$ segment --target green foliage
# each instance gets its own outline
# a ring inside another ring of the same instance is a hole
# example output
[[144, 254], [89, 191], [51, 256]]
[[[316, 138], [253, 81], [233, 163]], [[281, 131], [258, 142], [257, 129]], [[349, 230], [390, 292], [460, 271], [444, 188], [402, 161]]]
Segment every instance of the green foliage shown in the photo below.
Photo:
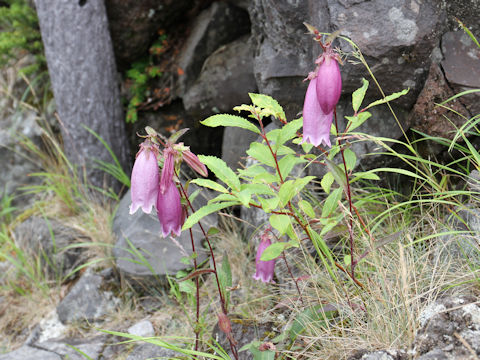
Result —
[[133, 63], [131, 68], [127, 70], [126, 75], [129, 85], [130, 99], [127, 106], [126, 123], [135, 123], [138, 118], [138, 110], [144, 105], [148, 98], [153, 96], [152, 90], [150, 84], [153, 79], [161, 77], [163, 73], [160, 67], [155, 64], [156, 55], [160, 55], [166, 42], [167, 36], [162, 33], [157, 40], [151, 47], [149, 51], [150, 55], [145, 58]]
[[30, 1], [26, 0], [6, 0], [7, 6], [0, 7], [0, 66], [3, 66], [13, 59], [18, 59], [21, 53], [27, 53], [34, 56], [35, 62], [23, 68], [22, 71], [27, 75], [31, 74], [40, 70], [46, 70], [46, 60], [45, 60], [37, 16], [35, 10], [32, 6]]

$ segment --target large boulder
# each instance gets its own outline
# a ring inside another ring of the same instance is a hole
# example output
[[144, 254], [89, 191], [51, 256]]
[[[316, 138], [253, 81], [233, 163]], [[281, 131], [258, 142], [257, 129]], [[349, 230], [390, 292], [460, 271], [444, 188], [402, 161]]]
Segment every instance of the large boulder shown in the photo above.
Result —
[[14, 232], [16, 245], [21, 249], [32, 256], [38, 256], [46, 268], [51, 277], [63, 279], [70, 275], [83, 260], [84, 247], [79, 245], [87, 240], [86, 236], [71, 227], [65, 225], [54, 219], [49, 219], [36, 216], [32, 216], [17, 226]]
[[87, 271], [75, 284], [70, 290], [68, 294], [64, 297], [57, 307], [57, 313], [60, 321], [65, 324], [76, 322], [85, 321], [91, 322], [101, 320], [112, 311], [115, 309], [119, 301], [118, 298], [114, 297], [112, 292], [105, 289], [107, 284], [106, 280], [102, 275]]
[[199, 77], [183, 96], [183, 102], [186, 110], [192, 115], [202, 118], [218, 112], [231, 112], [233, 107], [241, 104], [250, 102], [248, 95], [249, 92], [256, 92], [257, 88], [253, 71], [253, 52], [247, 35], [233, 42], [221, 47], [208, 57], [204, 64]]
[[226, 44], [249, 32], [250, 26], [248, 15], [244, 10], [224, 2], [214, 2], [209, 8], [203, 11], [195, 18], [194, 22], [191, 26], [190, 34], [180, 52], [178, 59], [178, 65], [182, 73], [179, 77], [177, 87], [177, 94], [182, 97], [199, 75], [205, 60], [210, 55], [221, 46]]
[[285, 109], [288, 118], [294, 117], [301, 109], [306, 89], [306, 85], [302, 81], [313, 68], [315, 57], [319, 54], [320, 47], [316, 47], [310, 36], [305, 35], [306, 29], [302, 22], [309, 22], [327, 32], [330, 28], [326, 1], [311, 0], [305, 1], [299, 1], [253, 0], [248, 9], [252, 20], [252, 35], [255, 45], [254, 71], [260, 93], [264, 93], [273, 96]]
[[[357, 44], [386, 94], [399, 91], [404, 88], [411, 88], [409, 94], [398, 100], [404, 107], [409, 108], [415, 103], [416, 97], [421, 89], [430, 65], [430, 55], [438, 43], [445, 19], [445, 12], [436, 2], [430, 1], [421, 2], [406, 0], [400, 0], [393, 3], [387, 0], [360, 1], [356, 0], [328, 0], [328, 5], [331, 23], [334, 29], [341, 29], [341, 34], [347, 36]], [[343, 91], [349, 93], [357, 88], [361, 77], [370, 78], [363, 65], [355, 65], [347, 61], [342, 68]], [[341, 46], [342, 50], [350, 51], [351, 47], [342, 41]]]
[[[326, 32], [341, 28], [341, 34], [349, 37], [359, 46], [376, 77], [386, 93], [395, 92], [407, 87], [411, 88], [410, 93], [399, 101], [407, 110], [414, 104], [416, 96], [421, 89], [430, 65], [430, 56], [437, 43], [444, 25], [445, 11], [434, 2], [398, 1], [393, 5], [389, 0], [364, 1], [360, 0], [333, 0], [293, 2], [289, 1], [255, 0], [249, 8], [252, 19], [252, 33], [256, 43], [256, 54], [254, 62], [254, 69], [259, 91], [273, 96], [285, 107], [288, 118], [301, 111], [306, 88], [302, 81], [314, 67], [314, 61], [320, 52], [320, 48], [306, 32], [303, 22], [309, 22], [320, 30]], [[355, 65], [347, 61], [342, 68], [343, 93], [349, 93], [358, 88], [362, 77], [369, 78], [368, 74], [362, 65]], [[341, 49], [348, 52], [352, 49], [346, 42], [340, 41]]]
[[[459, 93], [463, 91], [480, 88], [480, 50], [470, 37], [462, 31], [444, 33], [442, 40], [442, 49], [444, 60], [440, 63], [445, 74], [446, 79], [452, 88], [454, 93]], [[460, 97], [459, 100], [469, 111], [472, 116], [476, 115], [480, 113], [480, 94], [479, 92]], [[451, 102], [446, 105], [451, 106]], [[449, 117], [454, 115], [449, 114]]]
[[[154, 209], [150, 215], [138, 210], [135, 214], [129, 215], [130, 199], [129, 191], [120, 202], [113, 223], [113, 231], [118, 239], [113, 252], [118, 269], [132, 284], [147, 288], [147, 284], [163, 285], [167, 283], [165, 279], [167, 275], [175, 276], [176, 272], [193, 268], [192, 259], [186, 260], [193, 253], [189, 231], [183, 231], [180, 236], [164, 238], [161, 233], [161, 226]], [[201, 263], [207, 258], [207, 254], [202, 245], [204, 237], [198, 224], [192, 227], [197, 258], [197, 263]], [[201, 221], [206, 232], [210, 226], [215, 226], [217, 222], [216, 215], [214, 213]], [[196, 210], [206, 204], [206, 199], [200, 194], [195, 199], [193, 205]], [[193, 191], [192, 184], [188, 191]]]

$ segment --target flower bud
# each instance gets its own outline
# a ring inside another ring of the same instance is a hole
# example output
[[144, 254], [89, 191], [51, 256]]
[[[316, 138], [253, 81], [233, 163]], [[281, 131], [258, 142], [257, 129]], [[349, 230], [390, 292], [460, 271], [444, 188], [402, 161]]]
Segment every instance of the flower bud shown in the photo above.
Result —
[[191, 168], [199, 174], [204, 177], [208, 177], [208, 172], [206, 167], [199, 159], [196, 155], [189, 150], [185, 150], [184, 152], [183, 150], [183, 157], [186, 162], [190, 167]]
[[162, 227], [162, 234], [164, 238], [172, 233], [178, 236], [180, 235], [184, 217], [179, 192], [173, 180], [171, 178], [164, 192], [158, 191], [157, 201], [156, 205], [157, 209], [157, 215]]
[[158, 151], [158, 147], [148, 140], [140, 145], [140, 149], [137, 155], [133, 168], [131, 178], [131, 199], [132, 203], [130, 207], [130, 214], [135, 213], [140, 206], [145, 213], [150, 213], [157, 200], [159, 176], [159, 172], [157, 160]]
[[263, 234], [261, 237], [261, 241], [259, 245], [257, 250], [256, 261], [256, 273], [252, 276], [256, 280], [260, 280], [266, 283], [270, 282], [274, 283], [273, 279], [275, 263], [275, 259], [267, 261], [260, 260], [261, 257], [266, 248], [268, 248], [271, 244], [271, 240], [267, 234]]
[[227, 315], [222, 312], [220, 313], [218, 313], [218, 324], [221, 331], [228, 335], [229, 334], [231, 333], [232, 329], [230, 320]]

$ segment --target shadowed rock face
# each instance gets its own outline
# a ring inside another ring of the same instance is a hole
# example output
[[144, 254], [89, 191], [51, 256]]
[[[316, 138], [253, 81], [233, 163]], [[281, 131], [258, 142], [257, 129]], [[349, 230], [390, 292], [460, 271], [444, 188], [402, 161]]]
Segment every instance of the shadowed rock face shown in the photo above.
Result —
[[147, 51], [152, 42], [158, 35], [158, 30], [165, 29], [181, 19], [192, 7], [197, 1], [185, 0], [105, 0], [109, 22], [109, 26], [114, 46], [114, 50], [117, 62], [120, 68], [127, 68], [128, 64], [136, 60], [140, 57], [147, 55]]

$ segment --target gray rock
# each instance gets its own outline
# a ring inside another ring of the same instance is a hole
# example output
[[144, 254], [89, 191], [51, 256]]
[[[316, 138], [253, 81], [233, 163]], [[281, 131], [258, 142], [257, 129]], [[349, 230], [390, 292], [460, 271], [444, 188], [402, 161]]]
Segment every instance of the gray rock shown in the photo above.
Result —
[[422, 325], [417, 334], [414, 341], [414, 351], [418, 358], [423, 360], [432, 359], [469, 359], [471, 355], [470, 350], [462, 344], [464, 342], [468, 343], [470, 348], [477, 354], [480, 354], [480, 308], [476, 302], [477, 298], [468, 296], [460, 297], [448, 297], [440, 299], [425, 309], [426, 315], [422, 313], [421, 316], [423, 318]]
[[445, 8], [448, 16], [447, 21], [448, 19], [449, 30], [455, 30], [459, 28], [458, 24], [455, 18], [459, 19], [471, 30], [477, 37], [480, 31], [480, 24], [478, 20], [480, 16], [480, 2], [477, 0], [451, 0], [447, 1], [442, 1], [441, 6]]
[[190, 87], [183, 97], [184, 106], [187, 111], [194, 116], [205, 117], [218, 112], [231, 112], [233, 107], [241, 104], [250, 102], [248, 95], [249, 92], [256, 92], [257, 87], [253, 73], [253, 52], [247, 35], [233, 42], [219, 48], [211, 55], [206, 59], [199, 77], [194, 84]]
[[[233, 339], [237, 342], [237, 350], [254, 341], [269, 341], [275, 336], [273, 331], [274, 326], [273, 323], [258, 323], [254, 321], [244, 319], [240, 316], [234, 315], [229, 315], [230, 321], [231, 321], [232, 335]], [[229, 342], [225, 333], [221, 331], [217, 323], [214, 328], [212, 334], [212, 339], [217, 339], [218, 343], [229, 355], [233, 359]], [[253, 360], [253, 354], [248, 350], [237, 353], [239, 360]]]
[[0, 360], [62, 360], [61, 356], [53, 352], [46, 351], [36, 348], [30, 346], [24, 345], [18, 349], [9, 353], [4, 354], [0, 356]]
[[174, 351], [157, 346], [149, 343], [147, 343], [136, 346], [133, 350], [128, 356], [126, 360], [142, 360], [154, 358], [157, 359], [171, 359], [180, 356], [180, 354]]
[[318, 54], [320, 47], [316, 46], [309, 35], [305, 35], [306, 30], [302, 22], [307, 22], [317, 26], [324, 31], [328, 31], [330, 28], [326, 1], [311, 0], [301, 1], [254, 0], [250, 6], [249, 11], [252, 22], [252, 35], [255, 42], [255, 48], [254, 71], [260, 93], [264, 93], [272, 96], [283, 106], [288, 119], [293, 118], [302, 108], [307, 83], [302, 82], [309, 72], [313, 70], [315, 58]]
[[90, 322], [101, 320], [106, 315], [114, 309], [118, 300], [113, 297], [112, 293], [101, 289], [104, 284], [104, 279], [98, 275], [86, 272], [71, 289], [67, 295], [62, 300], [57, 307], [58, 317], [63, 324], [86, 320]]
[[[179, 237], [164, 239], [161, 234], [161, 225], [153, 209], [151, 214], [146, 214], [139, 210], [133, 215], [129, 215], [130, 197], [129, 191], [120, 202], [113, 223], [113, 231], [118, 239], [113, 252], [115, 257], [118, 270], [134, 284], [143, 286], [147, 283], [154, 283], [166, 284], [166, 274], [174, 275], [181, 270], [191, 269], [194, 265], [191, 259], [186, 265], [181, 259], [192, 255], [192, 249], [189, 231], [183, 231]], [[207, 255], [202, 246], [203, 234], [197, 223], [192, 229], [199, 263], [206, 259]], [[216, 226], [217, 221], [215, 213], [201, 220], [206, 232], [210, 226]], [[193, 205], [196, 210], [206, 204], [206, 199], [201, 195], [207, 192], [202, 192], [194, 201]], [[189, 186], [189, 193], [193, 192], [194, 186]]]
[[35, 257], [39, 257], [47, 268], [51, 276], [63, 279], [71, 273], [83, 260], [83, 248], [73, 246], [86, 241], [86, 237], [74, 229], [64, 225], [53, 219], [47, 219], [33, 215], [15, 228], [15, 241], [18, 247]]
[[72, 346], [82, 352], [93, 360], [98, 360], [100, 357], [105, 344], [106, 336], [100, 336], [95, 338], [85, 339], [63, 339], [47, 341], [35, 344], [36, 348], [60, 355], [62, 359], [75, 360], [84, 360], [87, 358], [79, 352], [75, 350]]
[[446, 219], [443, 223], [448, 224], [442, 231], [448, 233], [439, 236], [436, 240], [434, 252], [434, 260], [450, 264], [450, 269], [455, 270], [459, 260], [469, 259], [467, 261], [478, 265], [480, 262], [478, 255], [480, 245], [478, 241], [480, 234], [480, 209], [465, 207], [460, 209], [456, 209], [456, 212]]
[[135, 335], [141, 337], [150, 337], [154, 336], [155, 332], [155, 331], [152, 324], [149, 320], [143, 320], [128, 328], [127, 332], [130, 334]]
[[[41, 179], [27, 175], [42, 170], [37, 161], [26, 161], [25, 156], [25, 149], [21, 146], [20, 138], [23, 137], [37, 145], [41, 145], [41, 139], [42, 129], [37, 123], [37, 114], [32, 111], [18, 109], [18, 104], [10, 103], [5, 95], [0, 103], [0, 159], [3, 169], [0, 173], [0, 197], [6, 194], [13, 195], [19, 187], [23, 186], [39, 184]], [[21, 207], [26, 207], [31, 201], [31, 196], [23, 196], [13, 200], [13, 205]]]
[[246, 151], [250, 148], [250, 143], [257, 140], [258, 134], [245, 129], [232, 127], [226, 127], [223, 134], [222, 151], [222, 158], [231, 169], [235, 170], [240, 168], [240, 164], [246, 165]]
[[[443, 35], [442, 40], [442, 51], [445, 58], [441, 63], [446, 78], [456, 93], [467, 90], [476, 89], [480, 88], [480, 49], [473, 42], [469, 36], [462, 31], [450, 32]], [[459, 97], [459, 101], [469, 110], [471, 115], [475, 115], [480, 113], [480, 95], [477, 93]], [[451, 102], [446, 105], [450, 106]]]
[[[410, 108], [414, 104], [416, 97], [421, 89], [431, 62], [430, 56], [437, 43], [444, 25], [445, 17], [445, 11], [432, 1], [420, 2], [405, 0], [400, 0], [393, 3], [389, 0], [357, 1], [347, 1], [327, 0], [331, 23], [335, 29], [341, 29], [341, 34], [349, 37], [358, 45], [386, 94], [399, 91], [404, 88], [411, 88], [408, 95], [399, 99], [399, 103], [406, 108]], [[361, 77], [369, 78], [363, 66], [347, 62], [342, 68], [343, 92], [350, 93], [358, 87]], [[350, 46], [340, 41], [342, 50], [350, 51]], [[366, 23], [370, 24], [367, 29]]]
[[204, 62], [213, 52], [221, 46], [226, 44], [247, 33], [250, 25], [248, 15], [245, 11], [239, 8], [223, 2], [214, 2], [209, 8], [201, 12], [196, 18], [191, 26], [191, 30], [190, 35], [180, 51], [178, 65], [183, 71], [183, 75], [180, 76], [178, 83], [178, 95], [182, 96], [193, 83], [200, 73]]

